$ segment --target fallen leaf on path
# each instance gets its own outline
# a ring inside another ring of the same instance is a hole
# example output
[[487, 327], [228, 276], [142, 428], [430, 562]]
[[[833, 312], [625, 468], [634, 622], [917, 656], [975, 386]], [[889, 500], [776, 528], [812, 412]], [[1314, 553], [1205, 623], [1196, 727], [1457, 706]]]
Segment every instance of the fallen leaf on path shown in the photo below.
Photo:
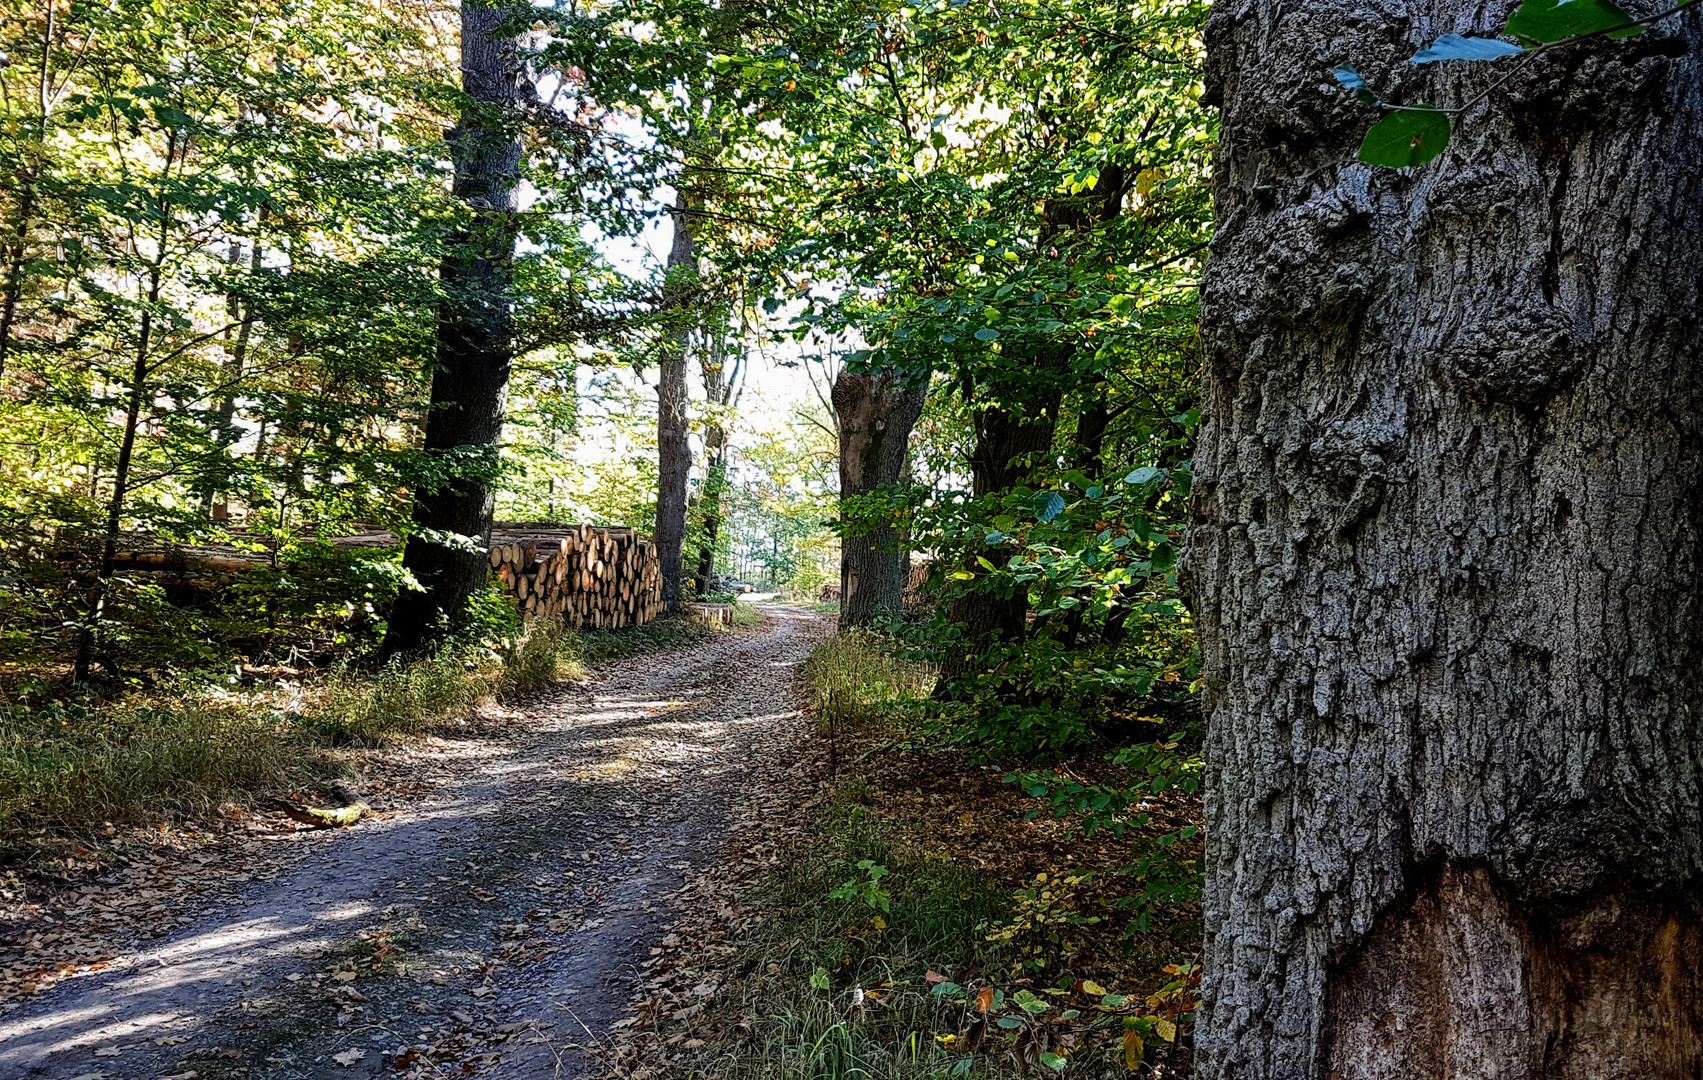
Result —
[[350, 1067], [363, 1060], [366, 1056], [366, 1050], [354, 1048], [332, 1056], [332, 1060], [345, 1067]]
[[94, 1051], [94, 1056], [99, 1057], [118, 1057], [121, 1051], [118, 1046], [110, 1046], [98, 1048]]

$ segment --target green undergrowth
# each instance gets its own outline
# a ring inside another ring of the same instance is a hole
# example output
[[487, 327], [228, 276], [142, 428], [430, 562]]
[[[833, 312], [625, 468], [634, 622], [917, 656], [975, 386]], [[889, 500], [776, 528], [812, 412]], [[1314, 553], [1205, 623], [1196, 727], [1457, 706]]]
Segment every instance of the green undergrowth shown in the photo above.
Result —
[[856, 803], [857, 785], [848, 783], [827, 805], [811, 841], [757, 893], [766, 916], [729, 967], [744, 974], [718, 996], [719, 1008], [749, 1019], [738, 1038], [717, 1040], [705, 1054], [699, 1073], [732, 1078], [819, 1080], [875, 1080], [936, 1076], [953, 1071], [958, 1060], [935, 1036], [956, 1030], [962, 1010], [937, 992], [937, 971], [982, 969], [991, 963], [985, 927], [1005, 921], [1011, 902], [992, 883], [945, 860], [912, 854]]

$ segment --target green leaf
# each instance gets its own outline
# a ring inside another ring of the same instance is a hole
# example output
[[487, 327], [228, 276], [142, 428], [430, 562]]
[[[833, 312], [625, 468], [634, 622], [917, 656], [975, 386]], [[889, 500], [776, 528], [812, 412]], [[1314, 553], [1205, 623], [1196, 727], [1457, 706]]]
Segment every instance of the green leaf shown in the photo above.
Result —
[[1000, 335], [998, 330], [991, 327], [983, 327], [975, 331], [974, 337], [978, 340], [985, 341], [991, 341], [997, 339]]
[[1583, 34], [1598, 33], [1616, 27], [1626, 28], [1606, 35], [1612, 37], [1631, 36], [1641, 32], [1641, 27], [1626, 25], [1632, 22], [1632, 16], [1609, 0], [1525, 0], [1509, 19], [1505, 31], [1509, 35], [1534, 41], [1548, 43]]
[[1440, 37], [1430, 46], [1410, 57], [1410, 63], [1422, 64], [1443, 60], [1493, 60], [1525, 51], [1518, 45], [1493, 38], [1466, 37], [1458, 34], [1448, 34]]
[[1035, 495], [1035, 509], [1038, 520], [1044, 523], [1052, 521], [1065, 508], [1065, 500], [1055, 492], [1040, 492]]
[[[1427, 105], [1392, 112], [1369, 130], [1360, 147], [1359, 160], [1369, 164], [1394, 168], [1417, 166], [1435, 159], [1447, 145], [1451, 132], [1448, 115]], [[1573, 0], [1580, 4], [1587, 0]]]
[[1057, 1071], [1062, 1072], [1066, 1066], [1066, 1059], [1058, 1054], [1048, 1052], [1040, 1054], [1040, 1060], [1042, 1064]]
[[1165, 474], [1164, 470], [1152, 467], [1141, 467], [1130, 472], [1124, 479], [1125, 483], [1131, 485], [1145, 485], [1164, 478]]
[[1014, 1003], [1027, 1013], [1036, 1014], [1046, 1011], [1051, 1008], [1050, 1003], [1046, 1002], [1027, 990], [1021, 990], [1013, 997]]

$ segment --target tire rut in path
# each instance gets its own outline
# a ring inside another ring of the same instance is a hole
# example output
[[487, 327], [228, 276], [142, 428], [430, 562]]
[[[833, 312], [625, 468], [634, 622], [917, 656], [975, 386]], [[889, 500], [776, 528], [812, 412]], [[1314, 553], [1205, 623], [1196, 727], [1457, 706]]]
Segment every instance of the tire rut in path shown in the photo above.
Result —
[[[580, 1049], [603, 1041], [668, 914], [666, 901], [688, 871], [716, 858], [755, 764], [783, 752], [801, 731], [796, 688], [798, 666], [827, 625], [806, 611], [765, 605], [766, 627], [690, 649], [623, 660], [597, 673], [592, 683], [547, 692], [520, 706], [534, 717], [510, 738], [468, 744], [480, 757], [464, 780], [391, 817], [329, 836], [288, 872], [248, 893], [239, 907], [189, 927], [127, 957], [121, 969], [64, 982], [0, 1021], [0, 1076], [52, 1080], [101, 1075], [111, 1080], [198, 1073], [279, 1080], [451, 1074], [505, 1077], [581, 1076], [593, 1068]], [[352, 961], [389, 943], [383, 974]]]

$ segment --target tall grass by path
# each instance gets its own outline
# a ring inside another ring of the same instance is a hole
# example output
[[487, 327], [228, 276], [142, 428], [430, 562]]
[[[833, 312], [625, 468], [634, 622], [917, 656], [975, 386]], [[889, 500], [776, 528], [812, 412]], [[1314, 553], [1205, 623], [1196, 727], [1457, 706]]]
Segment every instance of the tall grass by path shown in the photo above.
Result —
[[717, 631], [693, 619], [670, 617], [623, 631], [573, 631], [546, 621], [494, 642], [458, 643], [427, 659], [390, 665], [376, 672], [345, 664], [295, 682], [240, 691], [213, 677], [185, 681], [174, 693], [156, 692], [110, 703], [65, 703], [33, 708], [0, 705], [0, 847], [34, 831], [79, 832], [107, 823], [126, 824], [202, 815], [223, 804], [251, 802], [265, 795], [349, 773], [334, 749], [414, 736], [470, 714], [486, 699], [510, 697], [583, 676], [585, 663], [694, 644]]

